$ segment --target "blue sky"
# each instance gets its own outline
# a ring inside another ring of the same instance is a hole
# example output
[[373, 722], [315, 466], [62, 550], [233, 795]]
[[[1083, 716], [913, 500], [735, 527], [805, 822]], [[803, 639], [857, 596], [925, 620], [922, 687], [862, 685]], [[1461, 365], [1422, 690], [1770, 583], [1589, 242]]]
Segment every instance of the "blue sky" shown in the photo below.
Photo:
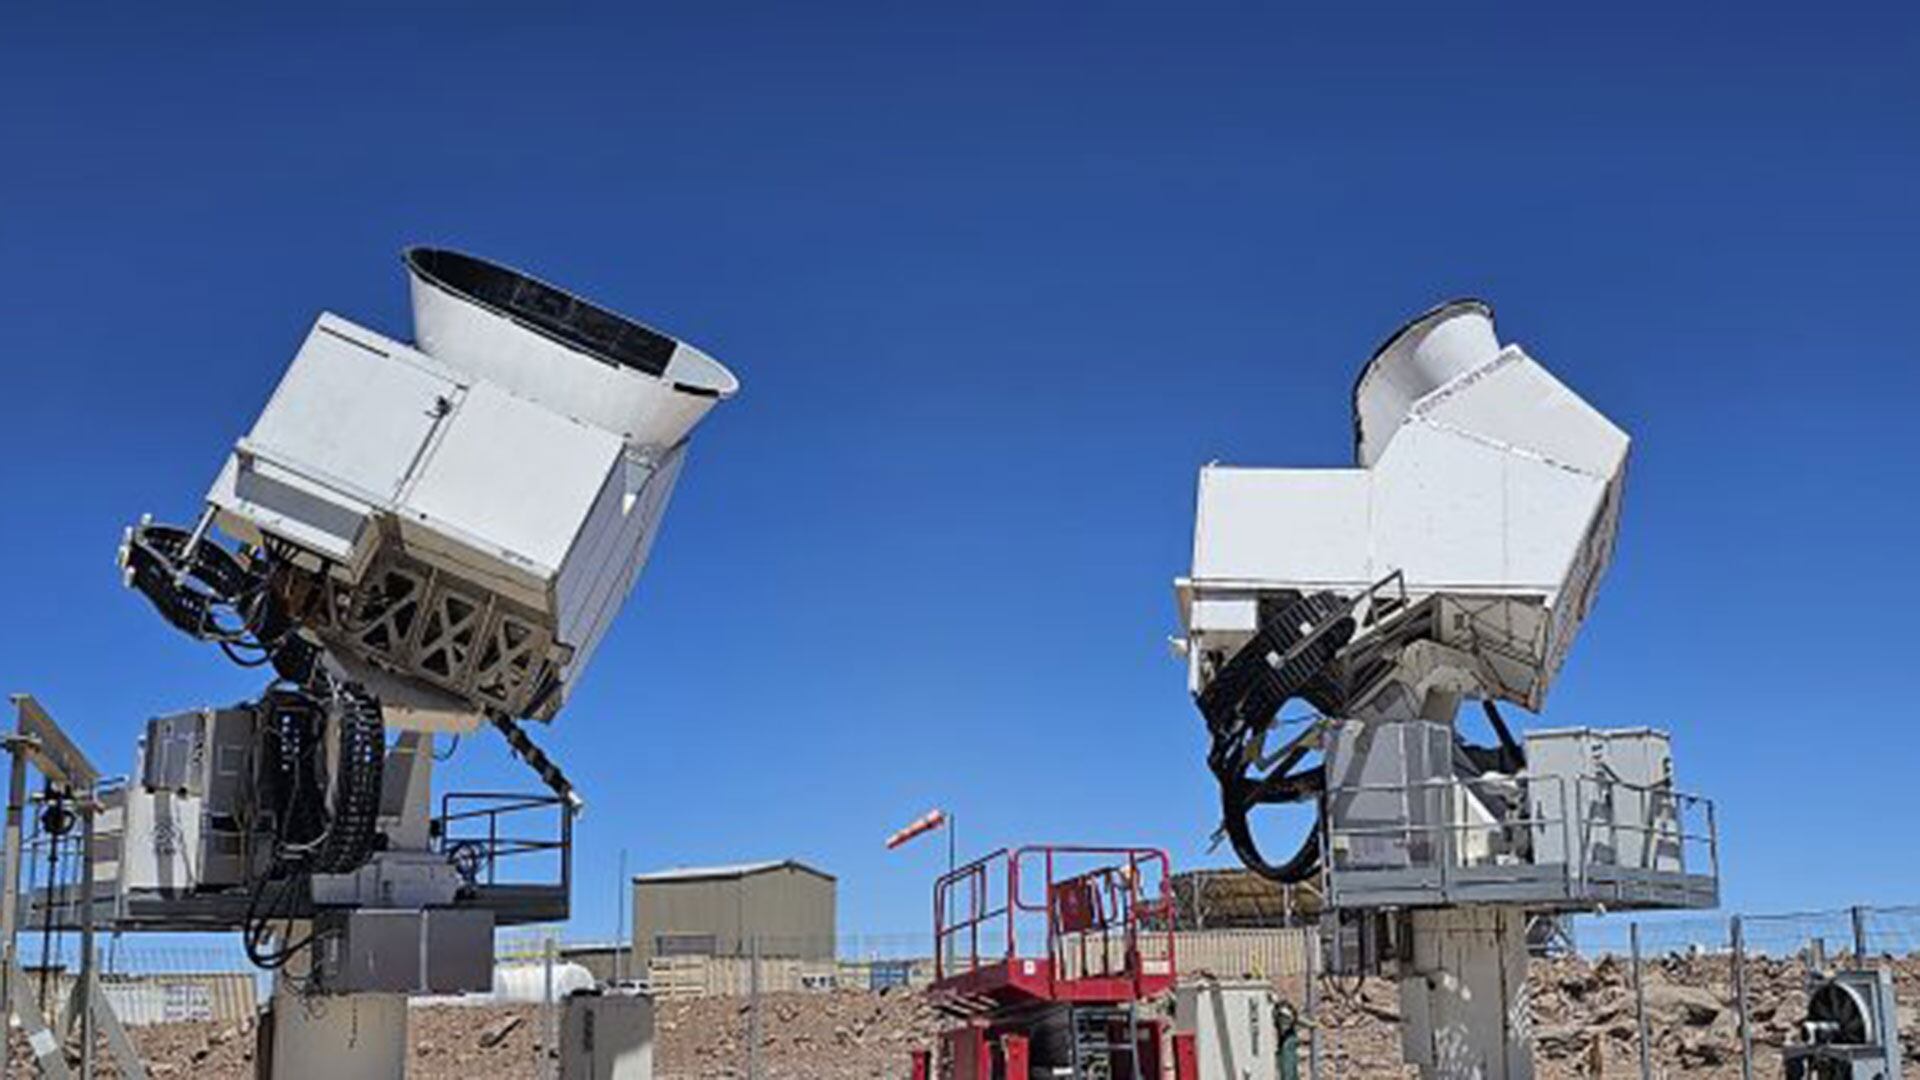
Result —
[[[739, 372], [745, 390], [705, 424], [647, 575], [566, 714], [541, 738], [585, 790], [576, 932], [611, 933], [622, 847], [635, 868], [797, 855], [840, 875], [843, 930], [923, 931], [940, 843], [885, 854], [882, 837], [934, 804], [957, 812], [964, 851], [1021, 840], [1146, 841], [1200, 864], [1215, 817], [1199, 722], [1167, 647], [1200, 463], [1344, 464], [1350, 380], [1372, 346], [1411, 312], [1460, 293], [1492, 300], [1505, 337], [1526, 345], [1637, 439], [1619, 559], [1545, 715], [1551, 724], [1656, 725], [1672, 730], [1683, 785], [1718, 797], [1728, 901], [1749, 910], [1920, 900], [1913, 833], [1920, 736], [1909, 694], [1914, 538], [1920, 39], [1915, 8], [1694, 12], [1617, 7], [1581, 20], [1531, 7], [1364, 8], [1335, 17], [1254, 7], [688, 7], [624, 13], [492, 14], [451, 5], [412, 11], [92, 13], [59, 26], [16, 11], [0, 34], [0, 320], [6, 387], [0, 685], [37, 692], [109, 766], [125, 768], [145, 716], [253, 695], [256, 680], [166, 628], [111, 568], [119, 530], [141, 512], [185, 520], [320, 309], [407, 336], [402, 245], [444, 242], [520, 266], [700, 343]], [[456, 777], [479, 786], [521, 776], [491, 737], [462, 747]]]

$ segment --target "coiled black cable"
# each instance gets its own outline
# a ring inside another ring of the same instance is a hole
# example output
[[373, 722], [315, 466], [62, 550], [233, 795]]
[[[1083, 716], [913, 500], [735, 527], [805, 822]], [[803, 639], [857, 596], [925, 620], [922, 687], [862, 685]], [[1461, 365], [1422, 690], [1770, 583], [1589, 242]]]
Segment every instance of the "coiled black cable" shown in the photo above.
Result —
[[1305, 697], [1326, 712], [1338, 711], [1342, 696], [1331, 669], [1340, 649], [1350, 640], [1356, 627], [1343, 600], [1325, 592], [1283, 599], [1251, 639], [1225, 662], [1195, 699], [1212, 736], [1207, 762], [1221, 789], [1222, 829], [1245, 866], [1262, 876], [1288, 885], [1308, 880], [1319, 871], [1322, 823], [1317, 819], [1296, 854], [1279, 865], [1268, 862], [1253, 836], [1248, 814], [1257, 806], [1317, 800], [1326, 785], [1322, 766], [1301, 767], [1316, 731], [1303, 733], [1266, 764], [1259, 753], [1282, 708], [1288, 701]]

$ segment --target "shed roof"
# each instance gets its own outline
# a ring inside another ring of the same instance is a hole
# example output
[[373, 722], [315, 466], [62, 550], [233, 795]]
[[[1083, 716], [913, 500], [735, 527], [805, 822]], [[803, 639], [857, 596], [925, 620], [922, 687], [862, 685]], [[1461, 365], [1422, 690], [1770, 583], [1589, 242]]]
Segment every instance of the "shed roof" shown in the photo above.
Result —
[[831, 882], [835, 880], [834, 876], [794, 859], [785, 859], [703, 867], [681, 867], [643, 873], [633, 875], [632, 882], [647, 883], [704, 880], [737, 879], [770, 871], [789, 868], [812, 874]]

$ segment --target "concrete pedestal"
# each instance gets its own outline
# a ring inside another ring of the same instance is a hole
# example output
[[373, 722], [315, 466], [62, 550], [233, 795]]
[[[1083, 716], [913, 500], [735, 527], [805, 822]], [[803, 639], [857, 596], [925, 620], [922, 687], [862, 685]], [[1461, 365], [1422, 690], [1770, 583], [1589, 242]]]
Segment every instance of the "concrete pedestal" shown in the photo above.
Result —
[[1521, 909], [1505, 907], [1464, 907], [1411, 911], [1411, 960], [1400, 964], [1403, 1057], [1428, 1080], [1532, 1080], [1533, 1072], [1526, 994], [1526, 915]]
[[408, 1001], [405, 995], [391, 994], [327, 995], [304, 997], [292, 991], [283, 981], [278, 979], [264, 1024], [269, 1032], [263, 1055], [255, 1060], [258, 1080], [329, 1080], [333, 1078], [399, 1079], [405, 1076], [408, 1046]]

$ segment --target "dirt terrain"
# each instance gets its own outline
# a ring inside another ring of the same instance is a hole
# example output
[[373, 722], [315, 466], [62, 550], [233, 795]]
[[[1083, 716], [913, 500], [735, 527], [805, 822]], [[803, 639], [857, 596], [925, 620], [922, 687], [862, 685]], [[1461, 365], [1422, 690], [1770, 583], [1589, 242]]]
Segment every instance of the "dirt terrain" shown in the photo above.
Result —
[[[845, 1080], [905, 1076], [909, 1050], [931, 1043], [938, 1020], [920, 994], [899, 990], [770, 995], [762, 1000], [759, 1066], [766, 1080]], [[1619, 962], [1570, 959], [1535, 963], [1530, 984], [1539, 1071], [1544, 1078], [1637, 1076], [1636, 1018], [1628, 974]], [[1656, 1073], [1728, 1080], [1739, 1076], [1739, 1040], [1725, 958], [1670, 958], [1649, 964], [1646, 991]], [[412, 1075], [419, 1080], [514, 1080], [552, 1075], [545, 1014], [540, 1008], [433, 1006], [414, 1009]], [[1387, 981], [1370, 980], [1323, 990], [1318, 1028], [1323, 1077], [1399, 1077], [1396, 992]], [[747, 1076], [748, 1008], [741, 998], [662, 1002], [657, 1018], [656, 1075], [664, 1080]], [[153, 1077], [240, 1080], [252, 1076], [253, 1025], [170, 1024], [134, 1030]], [[1805, 1005], [1799, 964], [1757, 958], [1748, 966], [1757, 1076], [1780, 1075], [1778, 1052]], [[1907, 1060], [1920, 1064], [1920, 959], [1908, 959], [1895, 966]], [[14, 1061], [25, 1063], [25, 1042], [15, 1035]], [[1298, 1002], [1298, 981], [1280, 988]]]

